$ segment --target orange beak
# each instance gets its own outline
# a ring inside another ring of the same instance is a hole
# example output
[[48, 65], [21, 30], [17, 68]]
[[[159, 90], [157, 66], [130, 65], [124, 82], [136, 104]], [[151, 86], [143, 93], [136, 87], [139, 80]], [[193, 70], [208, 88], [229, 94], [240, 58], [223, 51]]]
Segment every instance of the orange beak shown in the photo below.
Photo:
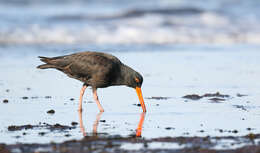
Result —
[[142, 94], [141, 89], [140, 87], [136, 87], [136, 90], [140, 103], [144, 113], [145, 111], [146, 113], [146, 108], [144, 102]]

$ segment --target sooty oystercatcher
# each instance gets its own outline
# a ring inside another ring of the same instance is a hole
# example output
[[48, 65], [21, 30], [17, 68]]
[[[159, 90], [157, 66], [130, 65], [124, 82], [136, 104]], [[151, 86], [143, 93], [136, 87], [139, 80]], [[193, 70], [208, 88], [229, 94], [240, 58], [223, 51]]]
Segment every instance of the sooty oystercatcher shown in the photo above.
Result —
[[140, 73], [137, 72], [128, 66], [124, 64], [116, 57], [112, 55], [106, 53], [96, 52], [92, 52], [89, 51], [85, 52], [81, 52], [63, 56], [53, 57], [45, 57], [39, 56], [40, 60], [47, 64], [40, 65], [36, 68], [43, 69], [54, 68], [63, 72], [70, 77], [81, 81], [84, 83], [82, 88], [80, 92], [79, 107], [79, 111], [82, 111], [82, 98], [86, 88], [89, 86], [91, 86], [93, 90], [94, 99], [97, 104], [100, 111], [103, 112], [104, 110], [101, 105], [98, 98], [97, 93], [97, 88], [103, 88], [111, 86], [120, 85], [125, 85], [132, 88], [136, 89], [137, 94], [141, 104], [144, 113], [146, 110], [142, 94], [141, 89], [143, 78]]

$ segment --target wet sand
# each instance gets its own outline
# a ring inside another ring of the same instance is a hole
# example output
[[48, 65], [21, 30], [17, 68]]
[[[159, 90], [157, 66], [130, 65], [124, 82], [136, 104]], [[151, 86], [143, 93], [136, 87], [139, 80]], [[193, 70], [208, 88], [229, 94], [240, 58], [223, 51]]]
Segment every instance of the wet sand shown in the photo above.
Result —
[[[0, 82], [0, 118], [1, 122], [0, 131], [1, 151], [8, 150], [12, 152], [19, 150], [23, 152], [74, 152], [78, 149], [88, 152], [92, 150], [111, 152], [117, 151], [136, 152], [140, 151], [157, 151], [196, 152], [228, 152], [243, 151], [251, 148], [253, 153], [259, 151], [260, 113], [260, 105], [258, 101], [260, 94], [258, 90], [260, 86], [259, 78], [260, 72], [259, 62], [260, 54], [257, 50], [236, 50], [224, 47], [220, 50], [202, 51], [204, 50], [184, 51], [180, 49], [171, 51], [157, 52], [110, 52], [118, 57], [125, 63], [142, 73], [144, 77], [143, 92], [148, 112], [143, 114], [139, 105], [137, 96], [134, 90], [126, 87], [112, 87], [98, 90], [100, 100], [105, 110], [103, 114], [99, 113], [96, 105], [93, 100], [90, 88], [85, 92], [82, 114], [78, 114], [77, 109], [79, 91], [83, 83], [69, 78], [60, 72], [53, 70], [42, 71], [35, 68], [40, 63], [36, 56], [46, 54], [42, 52], [35, 54], [12, 56], [1, 55], [0, 71], [1, 75]], [[70, 128], [56, 130], [51, 130], [56, 124]], [[55, 56], [58, 54], [48, 53], [46, 56]], [[134, 151], [129, 149], [137, 147]]]
[[13, 152], [28, 153], [43, 152], [47, 153], [56, 152], [65, 152], [69, 153], [78, 152], [135, 152], [172, 152], [181, 153], [185, 152], [190, 153], [228, 153], [249, 153], [258, 153], [260, 150], [259, 139], [260, 141], [260, 136], [251, 134], [246, 136], [240, 137], [232, 137], [234, 136], [223, 137], [168, 137], [149, 139], [145, 139], [133, 136], [131, 137], [109, 136], [95, 135], [97, 136], [87, 136], [80, 140], [72, 140], [61, 143], [37, 144], [38, 143], [28, 144], [16, 144], [10, 145], [0, 144], [0, 149], [1, 153]]

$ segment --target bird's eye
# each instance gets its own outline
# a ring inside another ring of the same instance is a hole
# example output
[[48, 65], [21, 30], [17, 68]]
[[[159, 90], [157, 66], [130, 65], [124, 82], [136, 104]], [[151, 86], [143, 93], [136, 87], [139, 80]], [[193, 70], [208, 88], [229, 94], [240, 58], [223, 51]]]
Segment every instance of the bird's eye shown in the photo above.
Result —
[[140, 80], [137, 78], [135, 78], [135, 81], [138, 83], [140, 83]]

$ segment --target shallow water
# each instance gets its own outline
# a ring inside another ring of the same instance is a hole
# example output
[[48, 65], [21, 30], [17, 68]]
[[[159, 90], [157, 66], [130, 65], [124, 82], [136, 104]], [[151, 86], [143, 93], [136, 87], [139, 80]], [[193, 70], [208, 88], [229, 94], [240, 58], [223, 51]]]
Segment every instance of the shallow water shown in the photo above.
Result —
[[[260, 73], [259, 62], [260, 53], [257, 46], [223, 46], [215, 48], [202, 47], [190, 46], [173, 48], [163, 51], [140, 51], [136, 50], [125, 52], [108, 52], [117, 56], [125, 63], [143, 74], [144, 80], [142, 89], [148, 111], [145, 116], [141, 135], [145, 138], [155, 138], [167, 136], [224, 136], [231, 135], [238, 136], [250, 133], [259, 133], [260, 105], [258, 101], [260, 94], [258, 90], [260, 86], [259, 77]], [[127, 136], [135, 133], [142, 115], [141, 108], [134, 105], [139, 103], [135, 90], [125, 87], [112, 87], [98, 90], [99, 98], [106, 112], [98, 116], [98, 109], [93, 100], [91, 90], [87, 90], [84, 97], [82, 120], [86, 134], [83, 134], [79, 123], [76, 129], [58, 132], [53, 132], [43, 128], [10, 132], [7, 128], [11, 125], [22, 125], [29, 124], [36, 125], [42, 123], [70, 125], [74, 121], [80, 123], [80, 116], [77, 111], [78, 97], [82, 83], [78, 82], [55, 70], [39, 70], [34, 68], [41, 63], [37, 58], [38, 55], [54, 56], [70, 52], [46, 52], [41, 49], [37, 51], [33, 48], [28, 47], [28, 55], [24, 49], [20, 52], [10, 47], [0, 48], [6, 52], [1, 55], [0, 76], [0, 122], [0, 142], [8, 143], [23, 142], [36, 142], [40, 143], [53, 142], [59, 142], [72, 139], [81, 139], [85, 135], [116, 135]], [[197, 101], [182, 99], [182, 95], [193, 94], [217, 93], [231, 95], [225, 101], [217, 103], [204, 98]], [[159, 100], [149, 98], [159, 96], [170, 98]], [[51, 115], [46, 113], [49, 109], [55, 109], [55, 114]], [[237, 93], [248, 95], [243, 97], [238, 97]], [[96, 125], [98, 117], [103, 121]], [[8, 99], [9, 103], [3, 103], [3, 99]], [[47, 132], [42, 137], [39, 132]], [[22, 99], [25, 95], [29, 99]], [[65, 134], [71, 134], [67, 138]], [[76, 99], [71, 102], [71, 98]], [[51, 96], [51, 98], [44, 97]]]

